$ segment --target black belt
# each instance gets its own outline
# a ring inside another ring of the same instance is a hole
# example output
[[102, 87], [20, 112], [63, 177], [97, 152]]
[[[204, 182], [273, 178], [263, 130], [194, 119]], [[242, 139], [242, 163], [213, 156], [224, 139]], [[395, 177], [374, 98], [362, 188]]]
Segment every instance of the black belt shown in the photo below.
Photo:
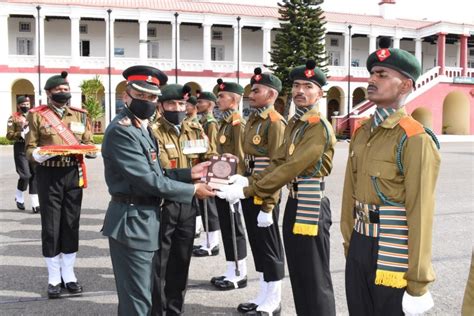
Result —
[[114, 202], [122, 203], [126, 204], [145, 205], [150, 205], [157, 206], [161, 205], [161, 198], [155, 197], [140, 196], [120, 195], [112, 195], [111, 200]]

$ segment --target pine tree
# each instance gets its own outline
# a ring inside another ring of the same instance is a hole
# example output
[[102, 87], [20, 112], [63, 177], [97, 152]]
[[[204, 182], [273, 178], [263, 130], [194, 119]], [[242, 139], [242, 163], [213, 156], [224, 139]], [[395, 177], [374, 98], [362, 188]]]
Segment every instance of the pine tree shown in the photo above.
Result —
[[[271, 58], [273, 64], [268, 67], [282, 80], [283, 86], [282, 95], [290, 95], [291, 89], [291, 83], [289, 79], [289, 72], [293, 67], [304, 64], [308, 58], [316, 61], [316, 65], [327, 74], [327, 64], [328, 58], [325, 49], [324, 41], [325, 35], [325, 28], [324, 13], [320, 6], [325, 0], [283, 0], [283, 3], [278, 3], [280, 16], [280, 29], [272, 46]], [[288, 105], [292, 99], [288, 98]]]

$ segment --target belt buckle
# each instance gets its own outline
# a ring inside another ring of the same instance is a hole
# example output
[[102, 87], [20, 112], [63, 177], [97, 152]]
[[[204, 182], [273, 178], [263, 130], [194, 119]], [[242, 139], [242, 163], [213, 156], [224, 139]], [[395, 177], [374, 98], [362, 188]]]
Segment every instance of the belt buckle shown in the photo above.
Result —
[[63, 156], [62, 159], [62, 161], [66, 163], [70, 163], [71, 161], [71, 157], [69, 156]]
[[369, 211], [364, 209], [360, 207], [356, 207], [356, 212], [358, 220], [362, 221], [363, 223], [368, 224], [370, 223]]

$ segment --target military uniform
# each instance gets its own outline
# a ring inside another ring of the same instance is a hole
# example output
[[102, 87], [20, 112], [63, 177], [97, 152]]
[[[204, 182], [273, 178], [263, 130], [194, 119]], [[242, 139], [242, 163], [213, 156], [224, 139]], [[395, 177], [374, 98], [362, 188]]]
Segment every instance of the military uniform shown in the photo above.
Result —
[[463, 302], [462, 306], [461, 315], [464, 316], [473, 315], [474, 313], [474, 250], [472, 253], [470, 269], [468, 278], [464, 294]]
[[[17, 184], [17, 193], [15, 199], [18, 208], [24, 211], [24, 198], [23, 194], [29, 186], [29, 192], [32, 202], [32, 208], [34, 213], [39, 212], [39, 206], [35, 173], [35, 165], [27, 160], [25, 153], [25, 137], [29, 130], [28, 123], [26, 119], [26, 113], [16, 112], [8, 119], [7, 128], [7, 133], [6, 138], [14, 142], [13, 148], [14, 152], [15, 169], [19, 177]], [[23, 102], [30, 102], [26, 97], [17, 97], [17, 103], [20, 104]]]

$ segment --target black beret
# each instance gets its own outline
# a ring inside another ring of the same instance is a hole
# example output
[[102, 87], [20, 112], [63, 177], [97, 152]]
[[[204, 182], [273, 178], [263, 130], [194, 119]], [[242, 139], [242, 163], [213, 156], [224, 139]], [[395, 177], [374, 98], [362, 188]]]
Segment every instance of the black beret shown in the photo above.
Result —
[[68, 74], [66, 71], [62, 71], [60, 75], [55, 75], [49, 78], [46, 82], [44, 88], [45, 90], [49, 90], [56, 87], [60, 85], [69, 85], [69, 83], [67, 79]]
[[16, 101], [18, 105], [19, 104], [26, 102], [30, 102], [30, 100], [28, 96], [18, 96]]
[[166, 74], [160, 70], [156, 68], [142, 65], [138, 65], [127, 68], [123, 73], [123, 77], [127, 80], [128, 85], [132, 86], [136, 90], [152, 94], [159, 95], [160, 93], [160, 86], [166, 85], [168, 78]]
[[172, 100], [184, 100], [188, 101], [191, 95], [190, 96], [191, 91], [191, 87], [187, 85], [181, 86], [183, 85], [177, 84], [170, 84], [164, 86], [161, 91], [161, 95], [159, 97], [159, 101], [162, 102]]
[[194, 96], [190, 96], [188, 100], [186, 101], [189, 103], [190, 103], [195, 106], [197, 103], [197, 98]]
[[280, 79], [276, 76], [270, 73], [262, 73], [262, 69], [258, 67], [254, 69], [254, 76], [252, 76], [250, 83], [253, 87], [254, 84], [259, 84], [267, 86], [274, 89], [278, 92], [280, 92], [282, 88], [282, 83]]
[[200, 90], [196, 91], [197, 99], [198, 100], [206, 100], [214, 102], [218, 101], [214, 93], [211, 92], [199, 91]]
[[327, 80], [326, 75], [317, 67], [315, 61], [310, 59], [311, 60], [307, 60], [305, 65], [301, 65], [296, 67], [292, 69], [289, 76], [291, 81], [299, 80], [303, 80], [312, 82], [316, 84], [320, 87], [326, 86]]
[[239, 95], [243, 95], [244, 91], [244, 89], [240, 84], [232, 82], [225, 82], [221, 79], [219, 79], [217, 80], [218, 88], [218, 92], [231, 92]]
[[369, 55], [366, 63], [367, 69], [370, 73], [374, 66], [380, 66], [390, 68], [413, 80], [413, 86], [421, 74], [421, 68], [420, 64], [415, 56], [407, 51], [402, 49], [390, 48], [390, 38], [382, 37], [379, 42], [379, 49]]

